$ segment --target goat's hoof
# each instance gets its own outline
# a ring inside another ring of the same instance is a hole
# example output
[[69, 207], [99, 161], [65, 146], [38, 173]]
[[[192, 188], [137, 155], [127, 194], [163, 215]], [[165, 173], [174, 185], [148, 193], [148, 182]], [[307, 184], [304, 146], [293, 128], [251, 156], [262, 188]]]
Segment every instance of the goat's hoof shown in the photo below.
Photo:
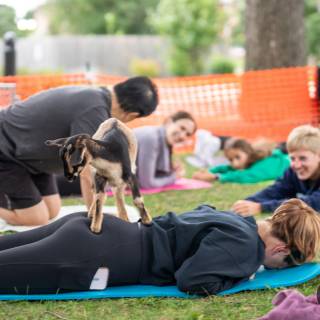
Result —
[[101, 227], [95, 226], [90, 226], [90, 229], [93, 233], [98, 234], [101, 232]]
[[141, 218], [141, 223], [145, 225], [150, 225], [152, 222], [152, 218], [149, 216]]
[[130, 222], [130, 221], [127, 216], [123, 216], [125, 217], [121, 217], [120, 219], [126, 221], [126, 222]]

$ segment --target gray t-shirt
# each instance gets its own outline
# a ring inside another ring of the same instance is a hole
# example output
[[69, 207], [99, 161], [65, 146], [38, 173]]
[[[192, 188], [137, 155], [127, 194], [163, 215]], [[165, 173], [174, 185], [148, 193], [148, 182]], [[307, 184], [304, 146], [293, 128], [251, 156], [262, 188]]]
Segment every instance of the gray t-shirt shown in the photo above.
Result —
[[57, 173], [63, 170], [62, 162], [59, 156], [58, 148], [45, 146], [45, 141], [74, 135], [82, 133], [93, 135], [101, 123], [110, 117], [111, 103], [111, 94], [107, 89], [82, 86], [65, 86], [43, 91], [30, 97], [22, 102], [18, 102], [6, 109], [0, 111], [0, 151], [12, 160], [28, 169], [31, 174], [44, 173]]
[[165, 137], [165, 128], [162, 126], [143, 126], [133, 130], [138, 142], [137, 167], [137, 172], [140, 188], [156, 188], [168, 185], [173, 184], [176, 179], [175, 173], [171, 167], [171, 153]]

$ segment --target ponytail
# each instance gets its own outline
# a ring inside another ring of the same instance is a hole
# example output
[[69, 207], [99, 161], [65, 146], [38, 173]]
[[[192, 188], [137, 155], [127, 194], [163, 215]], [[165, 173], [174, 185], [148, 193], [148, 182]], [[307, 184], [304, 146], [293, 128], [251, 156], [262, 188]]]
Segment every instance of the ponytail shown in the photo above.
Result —
[[264, 138], [259, 138], [252, 143], [252, 146], [254, 150], [256, 159], [259, 160], [263, 159], [271, 155], [277, 144], [274, 142]]
[[270, 219], [272, 225], [271, 234], [286, 243], [291, 252], [295, 264], [299, 264], [314, 259], [320, 249], [320, 215], [314, 210], [301, 200], [295, 198], [286, 201], [276, 209], [273, 215]]

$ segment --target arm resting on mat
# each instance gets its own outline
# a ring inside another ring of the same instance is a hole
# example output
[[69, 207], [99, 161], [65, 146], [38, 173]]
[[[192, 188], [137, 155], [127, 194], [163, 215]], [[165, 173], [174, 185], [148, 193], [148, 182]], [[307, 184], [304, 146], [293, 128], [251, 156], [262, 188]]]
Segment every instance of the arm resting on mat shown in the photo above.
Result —
[[230, 288], [241, 279], [245, 278], [242, 271], [237, 267], [229, 253], [215, 243], [214, 237], [211, 233], [204, 238], [195, 254], [183, 262], [180, 268], [176, 271], [175, 275], [178, 288], [182, 291], [192, 294], [207, 295], [217, 294], [219, 292]]

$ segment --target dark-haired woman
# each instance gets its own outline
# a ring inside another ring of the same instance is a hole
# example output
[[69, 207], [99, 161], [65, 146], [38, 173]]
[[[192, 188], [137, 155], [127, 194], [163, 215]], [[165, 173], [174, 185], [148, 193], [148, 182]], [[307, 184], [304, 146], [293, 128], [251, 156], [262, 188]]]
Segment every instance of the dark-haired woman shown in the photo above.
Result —
[[196, 130], [196, 123], [192, 115], [184, 111], [179, 111], [168, 117], [162, 126], [145, 126], [133, 129], [138, 142], [137, 173], [141, 189], [142, 188], [155, 188], [173, 184], [177, 178], [183, 176], [183, 169], [181, 165], [173, 163], [172, 156], [172, 151], [175, 146], [184, 142], [192, 136]]

